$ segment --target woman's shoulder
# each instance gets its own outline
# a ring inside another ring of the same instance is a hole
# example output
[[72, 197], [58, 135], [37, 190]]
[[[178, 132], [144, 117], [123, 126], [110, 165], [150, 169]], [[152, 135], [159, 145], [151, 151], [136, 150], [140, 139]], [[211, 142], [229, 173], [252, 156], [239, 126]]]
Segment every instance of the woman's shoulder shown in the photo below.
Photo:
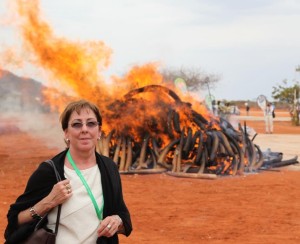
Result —
[[65, 152], [63, 151], [56, 155], [51, 159], [50, 158], [45, 160], [41, 162], [40, 163], [36, 169], [32, 174], [30, 178], [40, 180], [46, 179], [49, 180], [49, 177], [54, 179], [55, 178], [56, 180], [55, 173], [53, 167], [53, 165], [49, 162], [52, 161], [60, 175], [63, 176], [63, 164], [64, 160], [63, 160]]
[[33, 175], [36, 174], [38, 175], [45, 174], [47, 175], [50, 171], [51, 169], [51, 165], [45, 161], [47, 161], [48, 160], [41, 162], [33, 173]]
[[55, 176], [53, 169], [53, 167], [47, 162], [46, 161], [48, 160], [41, 162], [37, 168], [32, 174], [29, 180], [36, 182], [36, 181], [40, 182], [41, 181], [46, 181], [50, 180], [53, 176]]
[[114, 170], [118, 170], [118, 168], [115, 162], [109, 157], [102, 155], [98, 153], [96, 153], [97, 161], [97, 162], [104, 163], [106, 167], [108, 167]]
[[97, 158], [101, 160], [105, 163], [107, 164], [111, 164], [111, 163], [115, 164], [111, 158], [98, 153], [97, 151], [96, 154]]

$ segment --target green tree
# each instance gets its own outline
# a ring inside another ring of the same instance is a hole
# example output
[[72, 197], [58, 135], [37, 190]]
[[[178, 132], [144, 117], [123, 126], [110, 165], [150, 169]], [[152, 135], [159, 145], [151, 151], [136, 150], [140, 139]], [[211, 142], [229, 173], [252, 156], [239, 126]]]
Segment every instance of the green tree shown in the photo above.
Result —
[[291, 105], [294, 104], [295, 96], [296, 93], [296, 99], [299, 99], [299, 82], [295, 81], [290, 82], [286, 79], [281, 82], [283, 83], [276, 85], [278, 86], [273, 86], [272, 96], [274, 100], [278, 101], [279, 102], [283, 102], [287, 103]]
[[291, 113], [292, 123], [293, 124], [297, 126], [299, 126], [299, 106], [300, 88], [299, 83], [300, 82], [296, 81], [291, 82], [294, 84], [289, 84], [288, 80], [284, 80], [282, 81], [283, 85], [278, 85], [277, 87], [273, 87], [272, 96], [274, 99], [280, 102], [284, 102], [289, 104], [291, 108], [290, 113]]

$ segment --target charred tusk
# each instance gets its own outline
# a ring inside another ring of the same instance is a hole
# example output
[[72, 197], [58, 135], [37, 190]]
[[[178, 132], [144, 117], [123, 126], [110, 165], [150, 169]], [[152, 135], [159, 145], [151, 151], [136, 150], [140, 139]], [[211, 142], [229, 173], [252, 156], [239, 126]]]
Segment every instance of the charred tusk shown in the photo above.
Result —
[[197, 118], [193, 118], [193, 122], [198, 126], [202, 129], [200, 130], [206, 130], [206, 126], [198, 119]]
[[246, 150], [248, 151], [249, 155], [249, 161], [250, 159], [249, 166], [249, 171], [251, 172], [253, 169], [256, 163], [257, 158], [256, 156], [256, 152], [254, 144], [247, 136], [246, 138]]
[[209, 159], [210, 161], [214, 161], [217, 155], [217, 151], [219, 144], [219, 139], [216, 133], [214, 132], [216, 131], [211, 131], [207, 133], [211, 138], [212, 140], [212, 147], [210, 153]]
[[167, 129], [168, 133], [170, 136], [173, 135], [173, 129], [172, 125], [173, 117], [174, 110], [172, 109], [168, 111], [167, 120]]
[[200, 130], [197, 130], [193, 136], [192, 139], [192, 147], [196, 147], [195, 146], [197, 142], [197, 138], [198, 139], [201, 132]]
[[148, 133], [148, 136], [147, 134], [143, 140], [142, 149], [141, 147], [140, 157], [139, 157], [137, 169], [145, 168], [146, 154], [146, 152], [150, 136]]
[[263, 164], [264, 158], [263, 159], [263, 154], [260, 148], [258, 148], [260, 147], [254, 144], [255, 149], [256, 148], [258, 156], [258, 159], [256, 163], [255, 161], [255, 165], [253, 167], [254, 170], [258, 170]]
[[178, 133], [182, 132], [181, 131], [180, 126], [180, 119], [179, 115], [175, 110], [173, 113], [173, 124], [174, 130]]
[[132, 164], [132, 148], [131, 139], [129, 138], [127, 138], [127, 155], [126, 159], [125, 166], [124, 170], [127, 171], [129, 170], [129, 168]]
[[108, 135], [108, 136], [103, 138], [103, 142], [102, 147], [103, 145], [102, 154], [103, 155], [109, 157], [109, 144], [111, 140], [111, 138], [114, 132], [114, 130], [112, 130]]
[[201, 157], [203, 150], [203, 136], [201, 132], [199, 131], [200, 132], [199, 135], [199, 139], [197, 151], [195, 162], [197, 165], [197, 162], [200, 162]]
[[181, 170], [182, 153], [183, 148], [184, 134], [184, 129], [181, 134], [181, 136], [179, 144], [176, 149], [178, 149], [178, 153], [176, 163], [176, 172], [180, 172]]
[[157, 158], [159, 157], [159, 148], [155, 139], [153, 137], [151, 141], [152, 141], [152, 146], [154, 153]]
[[146, 92], [164, 92], [174, 99], [175, 102], [178, 103], [182, 103], [181, 99], [180, 98], [175, 92], [171, 90], [166, 87], [158, 85], [150, 85], [146, 86], [132, 90], [124, 96], [126, 99], [130, 99], [133, 96], [139, 93]]
[[117, 143], [117, 144], [114, 154], [113, 161], [118, 165], [119, 160], [119, 156], [121, 147], [121, 138], [118, 138]]
[[177, 148], [176, 148], [174, 152], [173, 158], [172, 161], [172, 172], [177, 172], [178, 171], [177, 168], [177, 160], [179, 152]]
[[178, 143], [180, 140], [181, 139], [176, 139], [174, 140], [167, 145], [160, 154], [158, 158], [157, 163], [161, 166], [167, 169], [170, 169], [171, 167], [165, 163], [165, 160], [168, 153], [174, 145]]
[[194, 145], [192, 145], [192, 131], [190, 127], [188, 129], [188, 133], [185, 144], [182, 151], [184, 152], [186, 156], [187, 156], [189, 152]]
[[220, 139], [222, 143], [225, 148], [225, 149], [229, 156], [233, 156], [234, 154], [231, 147], [229, 142], [227, 138], [222, 131], [216, 131], [216, 135], [217, 134], [219, 139]]
[[215, 174], [211, 174], [205, 173], [204, 174], [198, 173], [192, 173], [176, 172], [167, 172], [167, 174], [172, 176], [184, 178], [191, 178], [204, 179], [213, 180], [218, 178], [219, 177]]
[[150, 148], [150, 152], [153, 164], [153, 168], [157, 168], [157, 162], [155, 154], [153, 150], [151, 149]]
[[122, 137], [121, 152], [121, 156], [119, 168], [120, 171], [124, 171], [125, 170], [126, 154], [126, 141], [124, 137]]
[[205, 169], [206, 162], [208, 162], [208, 154], [206, 146], [203, 150], [203, 152], [201, 156], [201, 158], [199, 170], [198, 172], [199, 174], [204, 173], [204, 169]]
[[196, 119], [201, 122], [201, 124], [205, 127], [206, 124], [207, 126], [208, 122], [201, 114], [200, 114], [193, 110], [192, 109], [192, 114], [194, 119]]
[[224, 135], [227, 137], [231, 147], [234, 153], [238, 155], [237, 162], [237, 168], [240, 174], [242, 174], [244, 171], [244, 154], [241, 147], [240, 146], [234, 138], [225, 131], [223, 131]]

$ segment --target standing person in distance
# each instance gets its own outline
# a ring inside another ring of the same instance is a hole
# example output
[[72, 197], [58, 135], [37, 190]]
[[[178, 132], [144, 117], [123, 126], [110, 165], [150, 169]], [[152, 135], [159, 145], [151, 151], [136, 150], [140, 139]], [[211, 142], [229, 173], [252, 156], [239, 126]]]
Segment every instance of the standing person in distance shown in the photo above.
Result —
[[264, 111], [265, 123], [265, 127], [266, 125], [265, 129], [267, 134], [272, 134], [273, 132], [273, 117], [274, 107], [271, 103], [267, 103], [267, 105]]
[[245, 103], [246, 111], [246, 115], [249, 116], [250, 107], [248, 103], [248, 102]]
[[[95, 243], [118, 244], [118, 232], [129, 236], [132, 230], [131, 217], [123, 198], [121, 180], [117, 166], [110, 158], [101, 155], [96, 152], [96, 145], [101, 135], [102, 118], [98, 108], [87, 100], [78, 100], [67, 105], [60, 118], [61, 123], [68, 148], [51, 158], [63, 180], [57, 184], [53, 168], [46, 162], [41, 163], [31, 176], [23, 194], [18, 197], [15, 203], [11, 205], [7, 215], [8, 223], [5, 232], [6, 244], [20, 243], [32, 233], [36, 223], [40, 218], [48, 213], [48, 221], [47, 228], [55, 229], [57, 210], [58, 205], [62, 204], [61, 216], [55, 244], [76, 243]], [[95, 204], [91, 199], [94, 198]]]

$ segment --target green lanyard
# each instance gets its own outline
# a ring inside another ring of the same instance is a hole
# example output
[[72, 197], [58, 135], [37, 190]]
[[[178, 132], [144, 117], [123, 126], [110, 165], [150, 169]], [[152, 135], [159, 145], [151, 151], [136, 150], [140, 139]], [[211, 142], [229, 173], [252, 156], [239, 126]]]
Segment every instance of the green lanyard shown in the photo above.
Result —
[[97, 214], [99, 220], [100, 220], [104, 217], [102, 216], [103, 212], [104, 200], [102, 202], [101, 211], [99, 208], [97, 203], [89, 186], [78, 168], [72, 158], [69, 150], [68, 149], [67, 156], [67, 157], [70, 163], [74, 169], [81, 180], [87, 191], [92, 201]]

